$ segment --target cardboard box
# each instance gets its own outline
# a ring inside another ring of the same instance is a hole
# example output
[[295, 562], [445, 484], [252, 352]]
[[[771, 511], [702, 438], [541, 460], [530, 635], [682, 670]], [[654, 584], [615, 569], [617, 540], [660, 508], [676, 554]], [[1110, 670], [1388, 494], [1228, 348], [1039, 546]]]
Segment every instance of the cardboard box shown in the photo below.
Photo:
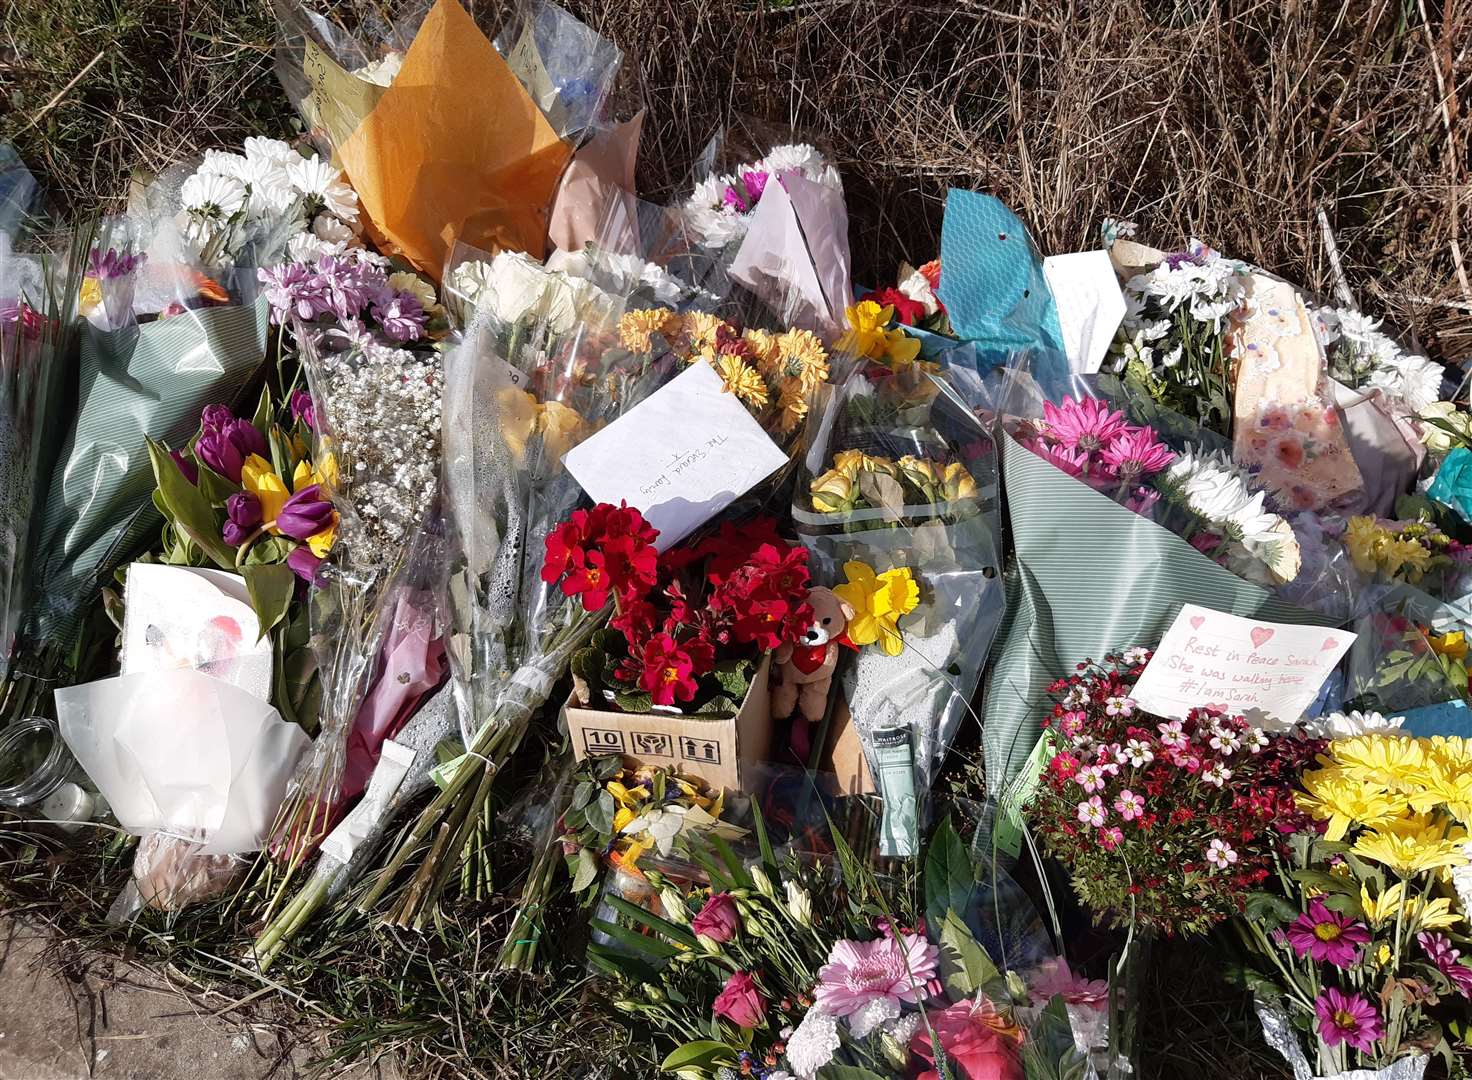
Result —
[[766, 763], [772, 736], [772, 726], [768, 685], [770, 654], [766, 655], [757, 668], [741, 707], [736, 716], [719, 720], [669, 713], [636, 714], [587, 707], [570, 697], [564, 710], [575, 755], [580, 761], [590, 756], [619, 753], [630, 766], [662, 766], [732, 790], [745, 790], [745, 784], [755, 782], [755, 771], [744, 767]]
[[844, 795], [876, 794], [877, 790], [872, 780], [860, 738], [841, 690], [834, 688], [836, 699], [833, 703], [823, 763], [837, 778], [837, 791]]

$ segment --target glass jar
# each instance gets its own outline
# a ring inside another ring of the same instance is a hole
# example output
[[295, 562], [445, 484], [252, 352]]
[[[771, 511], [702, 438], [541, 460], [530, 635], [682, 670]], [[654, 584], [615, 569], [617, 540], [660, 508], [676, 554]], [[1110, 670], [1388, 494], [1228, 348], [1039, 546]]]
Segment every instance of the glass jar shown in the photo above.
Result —
[[76, 781], [82, 779], [82, 771], [63, 740], [56, 721], [41, 717], [29, 717], [14, 722], [0, 730], [0, 806], [16, 809], [41, 805], [41, 816], [62, 824], [89, 820], [95, 807], [95, 797]]

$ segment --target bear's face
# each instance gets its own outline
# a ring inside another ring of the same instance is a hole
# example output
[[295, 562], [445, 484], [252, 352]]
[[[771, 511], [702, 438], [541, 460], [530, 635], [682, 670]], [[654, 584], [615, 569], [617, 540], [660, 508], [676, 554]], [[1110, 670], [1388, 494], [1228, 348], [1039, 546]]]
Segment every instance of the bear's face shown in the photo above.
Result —
[[825, 587], [816, 587], [809, 590], [808, 601], [814, 612], [813, 620], [802, 636], [802, 643], [806, 646], [813, 647], [826, 644], [843, 634], [854, 610]]

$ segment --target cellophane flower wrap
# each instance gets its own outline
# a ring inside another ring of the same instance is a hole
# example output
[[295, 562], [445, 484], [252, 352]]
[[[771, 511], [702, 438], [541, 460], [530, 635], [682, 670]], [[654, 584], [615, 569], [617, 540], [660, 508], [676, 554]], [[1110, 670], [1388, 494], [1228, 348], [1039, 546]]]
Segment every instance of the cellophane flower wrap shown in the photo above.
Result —
[[1413, 738], [1384, 725], [1383, 719], [1352, 714], [1335, 725], [1345, 736], [1331, 740], [1301, 777], [1297, 804], [1319, 827], [1293, 833], [1275, 861], [1275, 875], [1246, 899], [1246, 914], [1235, 926], [1252, 955], [1252, 984], [1268, 1041], [1290, 1062], [1297, 1077], [1361, 1074], [1419, 1077], [1448, 1022], [1465, 1016], [1472, 989], [1467, 910], [1454, 885], [1469, 868], [1466, 827], [1472, 816], [1467, 779], [1472, 762], [1466, 739]]
[[571, 541], [563, 555], [598, 547], [615, 533], [647, 545], [651, 531], [633, 509], [602, 507], [582, 512], [571, 538], [564, 529], [586, 497], [560, 459], [572, 446], [637, 402], [671, 373], [671, 362], [632, 355], [618, 346], [617, 324], [623, 298], [573, 293], [566, 278], [524, 259], [515, 272], [522, 300], [517, 311], [492, 308], [496, 276], [460, 344], [447, 354], [442, 477], [450, 544], [449, 658], [466, 754], [439, 798], [429, 805], [361, 904], [366, 909], [377, 903], [418, 844], [444, 818], [452, 823], [451, 842], [420, 869], [429, 887], [414, 885], [400, 899], [391, 917], [404, 925], [421, 925], [483, 821], [483, 809], [498, 768], [517, 746], [572, 655], [602, 623], [612, 606], [609, 589], [598, 590], [588, 574], [566, 579], [543, 571], [558, 538]]
[[1294, 624], [1339, 625], [1341, 612], [1310, 610], [1318, 566], [1303, 571], [1298, 534], [1225, 454], [1210, 432], [1145, 400], [1123, 395], [1108, 378], [1078, 380], [1069, 393], [1046, 400], [1024, 373], [1014, 373], [1006, 386], [970, 387], [967, 398], [982, 414], [1000, 418], [998, 440], [1015, 556], [1005, 575], [1007, 603], [982, 708], [987, 775], [998, 790], [1017, 775], [1038, 737], [1038, 703], [1055, 680], [1073, 673], [1074, 665], [1136, 643], [1158, 641], [1187, 601], [1244, 616]]
[[840, 685], [874, 771], [877, 764], [871, 734], [882, 729], [905, 731], [909, 737], [917, 792], [923, 798], [966, 714], [1003, 613], [996, 449], [987, 431], [948, 385], [945, 373], [933, 374], [916, 365], [898, 368], [865, 358], [820, 400], [809, 419], [809, 439], [791, 511], [808, 556], [814, 581], [837, 586], [840, 597], [853, 581], [906, 569], [919, 590], [913, 608], [841, 667]]

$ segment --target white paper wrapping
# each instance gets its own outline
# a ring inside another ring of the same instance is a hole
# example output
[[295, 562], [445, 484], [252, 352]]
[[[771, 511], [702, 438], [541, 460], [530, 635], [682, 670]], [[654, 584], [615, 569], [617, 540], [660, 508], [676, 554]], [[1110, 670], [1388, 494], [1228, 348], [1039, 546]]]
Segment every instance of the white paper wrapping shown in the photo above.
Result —
[[257, 851], [267, 839], [293, 766], [309, 744], [304, 731], [283, 721], [273, 707], [235, 686], [190, 668], [132, 674], [55, 691], [61, 735], [127, 831], [138, 835], [153, 831], [205, 838], [204, 854], [224, 854]]

